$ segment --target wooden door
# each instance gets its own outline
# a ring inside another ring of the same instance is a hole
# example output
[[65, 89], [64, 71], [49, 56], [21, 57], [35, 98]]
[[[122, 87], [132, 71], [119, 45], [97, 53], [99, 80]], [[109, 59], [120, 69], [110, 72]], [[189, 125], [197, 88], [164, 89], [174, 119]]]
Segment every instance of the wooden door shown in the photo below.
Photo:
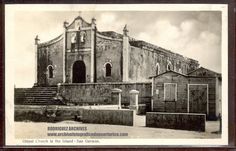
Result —
[[197, 84], [191, 85], [190, 83], [189, 88], [189, 92], [188, 90], [189, 96], [189, 112], [192, 113], [202, 113], [207, 114], [207, 112], [208, 104], [207, 106], [208, 100], [208, 86], [207, 84], [203, 84], [199, 85]]

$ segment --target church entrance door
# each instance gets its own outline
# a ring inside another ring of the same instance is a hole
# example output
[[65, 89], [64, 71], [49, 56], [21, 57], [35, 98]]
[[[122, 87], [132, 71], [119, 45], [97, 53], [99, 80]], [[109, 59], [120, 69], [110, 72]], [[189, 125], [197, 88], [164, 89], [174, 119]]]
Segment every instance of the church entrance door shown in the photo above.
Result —
[[73, 72], [72, 83], [85, 83], [86, 81], [86, 70], [85, 63], [82, 61], [76, 61], [73, 65]]

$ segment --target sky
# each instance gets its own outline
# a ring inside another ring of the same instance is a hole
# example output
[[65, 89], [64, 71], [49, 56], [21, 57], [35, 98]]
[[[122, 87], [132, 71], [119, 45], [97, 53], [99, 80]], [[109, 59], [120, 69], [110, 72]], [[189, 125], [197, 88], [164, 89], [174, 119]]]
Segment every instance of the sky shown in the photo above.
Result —
[[14, 16], [14, 44], [15, 48], [14, 53], [16, 57], [14, 61], [15, 73], [15, 83], [16, 87], [29, 87], [33, 86], [35, 73], [34, 64], [34, 39], [37, 34], [39, 37], [41, 43], [55, 38], [63, 32], [63, 22], [66, 21], [70, 23], [80, 14], [87, 22], [91, 22], [92, 17], [96, 18], [97, 29], [100, 31], [114, 31], [122, 34], [124, 25], [126, 24], [129, 31], [128, 35], [136, 39], [143, 40], [187, 57], [195, 59], [199, 61], [200, 65], [214, 71], [221, 73], [221, 27], [222, 23], [221, 18], [221, 12], [217, 11], [161, 11], [84, 11], [80, 12], [74, 11], [18, 11]]

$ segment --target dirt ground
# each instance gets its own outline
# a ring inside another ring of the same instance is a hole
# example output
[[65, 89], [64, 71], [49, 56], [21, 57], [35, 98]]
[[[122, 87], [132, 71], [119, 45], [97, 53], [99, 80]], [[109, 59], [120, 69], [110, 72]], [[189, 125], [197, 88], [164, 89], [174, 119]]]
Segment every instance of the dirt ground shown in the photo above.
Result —
[[[15, 122], [15, 134], [16, 138], [21, 138], [21, 139], [25, 138], [29, 139], [38, 138], [42, 139], [45, 138], [78, 138], [78, 136], [52, 136], [48, 136], [48, 133], [59, 133], [63, 132], [76, 133], [121, 133], [128, 135], [120, 136], [79, 136], [81, 138], [95, 138], [99, 139], [106, 138], [114, 138], [118, 139], [125, 138], [178, 138], [220, 138], [221, 134], [211, 133], [219, 130], [219, 121], [206, 121], [206, 132], [201, 132], [181, 130], [168, 129], [158, 128], [151, 128], [145, 127], [145, 116], [135, 116], [134, 126], [109, 125], [105, 124], [89, 124], [80, 122], [70, 121], [66, 121], [55, 123], [45, 123], [41, 122], [37, 123], [31, 122]], [[86, 130], [82, 130], [64, 131], [52, 131], [48, 130], [48, 127], [86, 127]]]

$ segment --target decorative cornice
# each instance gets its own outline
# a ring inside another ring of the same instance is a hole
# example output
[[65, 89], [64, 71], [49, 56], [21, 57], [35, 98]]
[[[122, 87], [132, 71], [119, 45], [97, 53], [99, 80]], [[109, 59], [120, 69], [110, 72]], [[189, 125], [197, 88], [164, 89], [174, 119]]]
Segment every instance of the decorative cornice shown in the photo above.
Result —
[[39, 43], [39, 47], [42, 47], [50, 45], [55, 43], [63, 39], [63, 34], [62, 34], [57, 37], [49, 41], [41, 43]]
[[102, 35], [98, 33], [95, 35], [100, 38], [103, 38], [109, 40], [120, 41], [124, 41], [121, 39], [119, 39], [106, 36]]

